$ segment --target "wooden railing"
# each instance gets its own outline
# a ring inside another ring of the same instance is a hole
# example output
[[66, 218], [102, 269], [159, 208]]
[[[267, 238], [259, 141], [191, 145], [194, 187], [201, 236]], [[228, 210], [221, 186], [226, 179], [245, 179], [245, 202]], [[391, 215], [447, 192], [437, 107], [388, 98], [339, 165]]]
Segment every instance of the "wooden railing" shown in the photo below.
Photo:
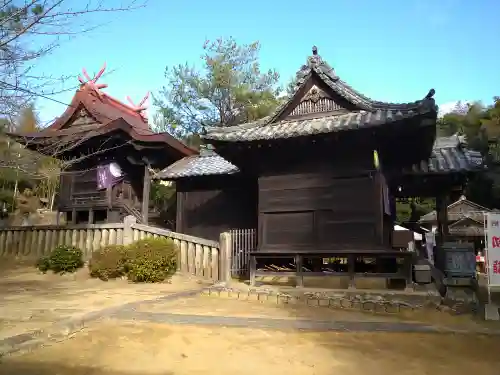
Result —
[[9, 256], [31, 258], [37, 258], [43, 255], [49, 254], [52, 249], [59, 245], [72, 245], [80, 248], [84, 253], [85, 260], [90, 259], [93, 251], [110, 244], [123, 244], [124, 230], [124, 223], [115, 223], [113, 224], [94, 224], [72, 225], [57, 226], [53, 225], [49, 226], [25, 226], [0, 228], [0, 254], [3, 256]]
[[212, 280], [220, 280], [226, 269], [225, 265], [220, 255], [220, 247], [218, 242], [207, 240], [137, 223], [135, 217], [127, 216], [123, 223], [109, 224], [95, 224], [52, 226], [33, 226], [0, 228], [0, 262], [5, 258], [28, 258], [35, 259], [48, 254], [58, 245], [74, 245], [83, 251], [85, 260], [90, 260], [93, 252], [106, 245], [127, 245], [139, 239], [164, 237], [172, 239], [179, 249], [179, 255], [178, 270]]
[[135, 223], [131, 226], [132, 230], [133, 241], [140, 239], [154, 237], [165, 237], [173, 239], [174, 243], [179, 247], [180, 259], [178, 266], [180, 271], [192, 274], [198, 276], [215, 280], [220, 280], [219, 264], [220, 260], [219, 247], [219, 243], [214, 241], [207, 240], [154, 227]]

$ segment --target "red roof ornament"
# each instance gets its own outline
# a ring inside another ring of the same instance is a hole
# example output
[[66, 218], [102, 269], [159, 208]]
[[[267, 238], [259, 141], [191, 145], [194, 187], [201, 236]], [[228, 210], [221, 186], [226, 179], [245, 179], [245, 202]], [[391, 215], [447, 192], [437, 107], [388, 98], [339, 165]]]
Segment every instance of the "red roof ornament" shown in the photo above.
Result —
[[149, 97], [150, 93], [149, 90], [137, 106], [128, 95], [126, 98], [127, 100], [130, 104], [131, 109], [135, 112], [139, 114], [144, 120], [147, 120], [147, 115], [145, 112], [148, 108], [147, 104], [145, 104]]
[[78, 76], [79, 81], [84, 85], [85, 85], [94, 91], [99, 97], [100, 98], [102, 98], [102, 94], [100, 90], [109, 86], [107, 84], [97, 83], [97, 82], [104, 72], [106, 68], [106, 64], [105, 61], [101, 69], [94, 77], [95, 78], [90, 78], [85, 68], [82, 68], [82, 72], [85, 79], [84, 79], [80, 76]]

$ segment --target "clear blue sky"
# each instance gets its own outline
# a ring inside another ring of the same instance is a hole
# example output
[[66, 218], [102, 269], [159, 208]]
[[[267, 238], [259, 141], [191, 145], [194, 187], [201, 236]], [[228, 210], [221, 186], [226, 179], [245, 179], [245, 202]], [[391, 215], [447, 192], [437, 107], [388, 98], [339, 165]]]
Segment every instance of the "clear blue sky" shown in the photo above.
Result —
[[[276, 68], [284, 81], [288, 80], [305, 61], [313, 45], [317, 45], [319, 54], [330, 63], [340, 77], [362, 93], [378, 100], [401, 102], [417, 100], [425, 96], [430, 88], [435, 88], [438, 105], [460, 100], [481, 100], [489, 104], [494, 95], [500, 95], [500, 0], [307, 0], [254, 0], [250, 1], [218, 0], [197, 0], [185, 1], [149, 0], [148, 7], [127, 13], [105, 15], [109, 24], [69, 42], [64, 42], [58, 50], [37, 65], [37, 71], [57, 76], [80, 73], [82, 67], [86, 67], [89, 73], [97, 71], [105, 60], [112, 73], [100, 81], [110, 84], [106, 92], [120, 99], [128, 95], [138, 102], [148, 90], [155, 92], [164, 84], [164, 66], [186, 62], [198, 63], [203, 41], [221, 36], [232, 36], [242, 43], [258, 40], [262, 43], [261, 60], [262, 68]], [[42, 120], [47, 121], [63, 113], [64, 106], [45, 100], [39, 100], [38, 105]], [[68, 104], [74, 92], [68, 92], [54, 98]]]

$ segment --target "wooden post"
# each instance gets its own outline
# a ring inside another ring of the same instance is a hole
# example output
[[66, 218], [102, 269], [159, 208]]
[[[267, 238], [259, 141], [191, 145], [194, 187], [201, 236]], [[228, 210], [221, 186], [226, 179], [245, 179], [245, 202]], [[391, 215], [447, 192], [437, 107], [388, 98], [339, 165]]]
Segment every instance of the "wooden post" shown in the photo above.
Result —
[[149, 206], [149, 202], [150, 190], [151, 180], [149, 170], [149, 164], [145, 162], [144, 169], [144, 174], [142, 204], [142, 220], [144, 225], [148, 225]]
[[298, 254], [295, 255], [296, 273], [296, 287], [298, 287], [300, 288], [304, 286], [303, 279], [303, 271], [302, 273], [303, 260], [302, 255]]
[[94, 224], [94, 210], [92, 209], [89, 210], [88, 224]]
[[411, 256], [407, 256], [404, 260], [404, 270], [406, 275], [405, 280], [405, 292], [409, 292], [414, 290], [413, 285], [413, 260]]
[[353, 254], [348, 254], [347, 258], [348, 268], [349, 281], [348, 284], [348, 289], [354, 289], [356, 288], [355, 283], [355, 268], [356, 256]]
[[443, 270], [444, 265], [444, 261], [442, 251], [442, 246], [444, 242], [446, 242], [449, 234], [448, 229], [447, 200], [447, 195], [443, 194], [439, 194], [436, 198], [436, 209], [437, 229], [438, 235], [436, 241], [436, 246], [434, 250], [434, 260], [435, 264], [438, 269]]
[[112, 206], [112, 187], [108, 186], [106, 189], [105, 196], [106, 194], [106, 200], [108, 211]]
[[227, 232], [223, 232], [225, 233], [221, 233], [219, 242], [220, 246], [220, 265], [221, 263], [220, 272], [220, 277], [221, 281], [225, 282], [229, 282], [231, 280], [232, 256], [232, 238], [231, 233]]
[[73, 208], [72, 211], [72, 217], [71, 224], [74, 225], [76, 224], [76, 218], [77, 212], [75, 208]]
[[250, 255], [250, 286], [255, 286], [255, 282], [256, 274], [255, 276], [257, 265], [256, 256], [254, 255]]
[[124, 218], [123, 240], [123, 245], [127, 246], [133, 242], [134, 242], [132, 225], [136, 223], [136, 219], [133, 215], [129, 215]]
[[446, 238], [448, 234], [448, 226], [447, 203], [447, 196], [443, 195], [436, 196], [436, 202], [437, 224], [437, 229], [440, 236], [440, 243], [445, 242]]

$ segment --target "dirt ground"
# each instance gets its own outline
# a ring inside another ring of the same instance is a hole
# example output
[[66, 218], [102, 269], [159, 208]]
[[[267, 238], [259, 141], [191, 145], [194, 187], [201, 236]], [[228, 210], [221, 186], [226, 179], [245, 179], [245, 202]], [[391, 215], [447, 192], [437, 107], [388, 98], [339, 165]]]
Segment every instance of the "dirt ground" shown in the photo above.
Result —
[[89, 278], [87, 270], [83, 270], [71, 275], [40, 274], [33, 266], [31, 262], [25, 262], [7, 265], [4, 263], [0, 268], [0, 339], [19, 334], [32, 330], [43, 329], [63, 319], [80, 317], [89, 312], [98, 310], [131, 302], [159, 298], [173, 293], [202, 287], [196, 279], [177, 276], [173, 278], [171, 283], [153, 284], [131, 284], [124, 280], [120, 280], [105, 282]]
[[135, 308], [139, 311], [158, 313], [167, 312], [175, 314], [184, 314], [210, 316], [225, 316], [288, 319], [301, 319], [347, 321], [392, 322], [412, 322], [459, 330], [480, 330], [485, 329], [500, 330], [500, 322], [481, 320], [479, 316], [472, 316], [471, 314], [453, 315], [433, 309], [427, 309], [411, 311], [406, 310], [396, 314], [390, 314], [367, 312], [357, 310], [337, 309], [325, 307], [316, 307], [313, 300], [310, 306], [303, 304], [277, 304], [275, 298], [263, 299], [259, 301], [247, 300], [244, 294], [238, 300], [236, 293], [231, 293], [229, 297], [223, 293], [219, 295], [199, 295], [191, 297], [155, 303], [140, 304]]
[[352, 321], [395, 321], [394, 317], [384, 316], [377, 316], [354, 311], [346, 311], [321, 308], [308, 307], [304, 305], [298, 306], [287, 306], [279, 305], [270, 301], [267, 303], [261, 302], [240, 300], [217, 297], [201, 296], [197, 296], [156, 303], [142, 304], [136, 307], [137, 311], [160, 313], [166, 312], [174, 314], [199, 315], [206, 316], [224, 316], [254, 318], [288, 319], [289, 320], [300, 319], [323, 320]]
[[52, 342], [29, 353], [22, 352], [0, 358], [0, 375], [138, 375], [147, 374], [168, 375], [198, 374], [237, 375], [271, 373], [275, 375], [332, 374], [356, 375], [368, 372], [373, 375], [396, 373], [400, 375], [458, 375], [474, 373], [482, 375], [498, 375], [500, 366], [497, 345], [500, 341], [500, 336], [400, 333], [309, 332], [291, 329], [231, 328], [218, 325], [209, 326], [159, 323], [148, 318], [148, 314], [163, 313], [191, 315], [284, 319], [302, 319], [336, 321], [387, 322], [414, 321], [471, 328], [478, 324], [467, 317], [452, 317], [435, 312], [428, 312], [396, 316], [368, 314], [357, 311], [346, 311], [327, 308], [277, 304], [270, 301], [249, 301], [206, 295], [170, 300], [152, 301], [160, 297], [187, 290], [202, 289], [200, 281], [192, 277], [175, 276], [171, 283], [143, 285], [130, 284], [123, 280], [108, 282], [90, 279], [85, 271], [65, 276], [43, 275], [35, 271], [31, 264], [18, 264], [8, 267], [0, 267], [0, 339], [35, 329], [43, 329], [65, 318], [73, 318], [108, 307], [123, 305], [128, 302], [138, 302], [130, 315], [117, 313], [106, 319], [90, 322], [86, 328], [61, 342]]
[[435, 334], [363, 333], [306, 332], [215, 327], [174, 326], [161, 324], [106, 321], [98, 323], [69, 340], [20, 356], [4, 358], [0, 365], [0, 375], [138, 375], [142, 374], [177, 375], [199, 374], [236, 375], [274, 374], [301, 375], [309, 374], [322, 375], [340, 374], [353, 375], [368, 373], [375, 375], [389, 374], [408, 375], [468, 375], [472, 373], [484, 375], [497, 375], [500, 364], [497, 347], [498, 338], [494, 337]]

